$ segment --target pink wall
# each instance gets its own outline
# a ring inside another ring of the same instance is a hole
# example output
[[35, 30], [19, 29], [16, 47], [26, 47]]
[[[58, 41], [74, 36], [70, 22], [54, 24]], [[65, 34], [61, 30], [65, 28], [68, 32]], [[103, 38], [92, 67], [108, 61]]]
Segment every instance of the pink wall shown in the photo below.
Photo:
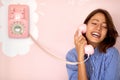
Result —
[[[52, 51], [53, 53], [54, 54], [64, 59], [67, 52], [70, 48], [74, 47], [73, 40], [73, 36], [76, 29], [79, 24], [81, 24], [88, 14], [94, 9], [99, 8], [103, 8], [108, 10], [111, 14], [115, 23], [117, 29], [120, 35], [120, 27], [119, 29], [120, 22], [119, 24], [120, 14], [119, 8], [120, 6], [120, 1], [118, 0], [102, 0], [98, 1], [94, 0], [50, 0], [37, 0], [38, 5], [37, 8], [37, 12], [39, 15], [39, 21], [37, 25], [39, 29], [39, 37], [38, 42], [42, 43], [44, 45]], [[2, 43], [0, 43], [0, 80], [67, 80], [68, 78], [65, 63], [62, 62], [48, 55], [34, 44], [32, 45], [28, 54], [22, 56], [10, 57], [6, 56], [2, 51], [1, 46], [2, 48]], [[116, 47], [120, 49], [120, 37], [117, 42]]]

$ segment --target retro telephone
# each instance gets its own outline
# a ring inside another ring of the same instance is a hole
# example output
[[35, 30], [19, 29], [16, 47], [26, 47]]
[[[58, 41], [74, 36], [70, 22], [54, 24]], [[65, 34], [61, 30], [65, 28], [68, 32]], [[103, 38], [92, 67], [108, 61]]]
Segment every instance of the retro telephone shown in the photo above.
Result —
[[[88, 56], [93, 54], [94, 53], [94, 49], [92, 45], [85, 45], [85, 54], [88, 54]], [[87, 28], [86, 25], [87, 24], [81, 24], [78, 28], [79, 32], [79, 36], [85, 33]]]
[[[53, 57], [66, 63], [67, 64], [69, 64], [74, 65], [79, 64], [86, 61], [89, 57], [89, 55], [91, 55], [94, 51], [93, 47], [90, 45], [86, 45], [85, 48], [85, 53], [88, 54], [88, 58], [81, 62], [70, 62], [60, 58], [55, 55], [52, 54], [54, 53], [50, 51], [44, 47], [42, 46], [44, 45], [42, 45], [35, 40], [33, 36], [29, 33], [29, 7], [27, 5], [23, 5], [17, 4], [18, 5], [14, 4], [12, 4], [8, 6], [8, 34], [9, 38], [18, 38], [18, 39], [30, 37], [35, 44], [46, 53], [52, 57]], [[86, 25], [82, 25], [79, 27], [80, 31], [80, 35], [83, 35], [81, 34], [86, 32]]]
[[28, 33], [29, 29], [29, 9], [27, 5], [23, 5], [17, 4], [18, 5], [12, 4], [8, 6], [8, 34], [10, 38], [27, 38], [29, 35], [29, 31]]

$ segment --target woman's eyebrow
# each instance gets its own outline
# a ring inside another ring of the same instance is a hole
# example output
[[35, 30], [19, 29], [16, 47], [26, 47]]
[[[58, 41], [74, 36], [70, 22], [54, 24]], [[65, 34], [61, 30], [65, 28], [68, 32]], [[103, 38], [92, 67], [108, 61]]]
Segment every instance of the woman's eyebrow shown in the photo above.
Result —
[[[99, 20], [97, 19], [92, 19], [90, 20], [99, 22]], [[102, 22], [106, 24], [106, 20], [105, 22]]]
[[99, 22], [99, 20], [97, 19], [92, 19], [92, 21], [95, 21]]

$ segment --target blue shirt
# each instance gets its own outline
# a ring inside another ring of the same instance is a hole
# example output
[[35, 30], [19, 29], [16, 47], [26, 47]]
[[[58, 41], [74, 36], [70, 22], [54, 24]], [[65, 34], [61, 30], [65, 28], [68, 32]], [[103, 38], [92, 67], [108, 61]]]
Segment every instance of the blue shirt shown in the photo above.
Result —
[[[98, 49], [99, 48], [95, 48], [94, 54], [90, 56], [88, 60], [85, 62], [86, 68], [88, 79], [89, 80], [120, 80], [120, 55], [118, 51], [115, 47], [110, 47], [112, 48], [107, 49], [106, 53], [100, 53]], [[66, 66], [68, 74], [69, 80], [78, 80], [78, 65], [74, 65], [66, 64]], [[77, 56], [78, 56], [75, 48], [71, 49], [67, 54], [66, 57], [67, 61], [76, 62], [77, 62]]]

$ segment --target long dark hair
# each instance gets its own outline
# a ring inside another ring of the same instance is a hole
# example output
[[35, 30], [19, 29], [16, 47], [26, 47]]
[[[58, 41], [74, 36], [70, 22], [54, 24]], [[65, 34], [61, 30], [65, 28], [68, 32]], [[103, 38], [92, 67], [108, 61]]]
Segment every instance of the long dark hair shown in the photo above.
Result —
[[118, 33], [116, 29], [115, 30], [115, 25], [114, 24], [111, 16], [108, 11], [107, 11], [103, 9], [97, 9], [93, 11], [87, 16], [87, 17], [84, 22], [84, 24], [87, 24], [88, 22], [91, 18], [93, 16], [97, 13], [101, 13], [105, 15], [107, 26], [107, 30], [108, 28], [107, 34], [105, 38], [100, 44], [98, 47], [98, 48], [100, 52], [104, 52], [105, 53], [107, 49], [113, 46], [114, 46], [114, 45], [116, 42], [117, 36], [118, 38]]

